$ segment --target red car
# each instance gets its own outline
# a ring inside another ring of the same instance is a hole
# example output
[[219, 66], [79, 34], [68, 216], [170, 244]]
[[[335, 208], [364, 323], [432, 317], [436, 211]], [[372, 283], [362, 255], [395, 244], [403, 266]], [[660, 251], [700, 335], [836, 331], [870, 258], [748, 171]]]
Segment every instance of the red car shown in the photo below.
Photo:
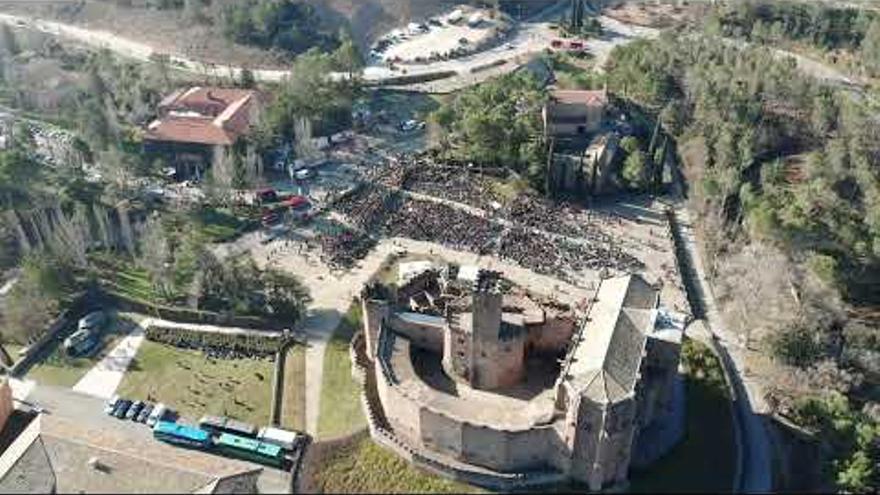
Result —
[[275, 211], [267, 210], [262, 213], [261, 222], [264, 227], [268, 227], [277, 224], [280, 220], [280, 215]]
[[306, 197], [298, 195], [294, 195], [289, 197], [284, 200], [283, 204], [288, 207], [292, 209], [304, 209], [309, 207], [309, 201]]

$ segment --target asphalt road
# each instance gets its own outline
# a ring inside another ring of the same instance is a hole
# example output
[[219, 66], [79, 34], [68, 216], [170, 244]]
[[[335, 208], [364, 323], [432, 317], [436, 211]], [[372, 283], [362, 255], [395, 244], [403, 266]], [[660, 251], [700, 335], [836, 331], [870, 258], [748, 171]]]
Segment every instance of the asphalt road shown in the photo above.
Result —
[[706, 270], [697, 245], [688, 211], [683, 207], [678, 207], [676, 211], [683, 248], [686, 250], [691, 272], [682, 274], [691, 278], [693, 292], [692, 296], [698, 299], [701, 314], [708, 330], [712, 334], [715, 345], [731, 383], [736, 417], [733, 422], [739, 430], [737, 443], [740, 449], [740, 464], [737, 468], [738, 476], [736, 491], [748, 493], [764, 493], [772, 490], [772, 460], [770, 439], [764, 423], [763, 413], [768, 410], [759, 384], [751, 380], [744, 374], [745, 364], [742, 344], [734, 334], [728, 332], [719, 313], [711, 286], [706, 278]]

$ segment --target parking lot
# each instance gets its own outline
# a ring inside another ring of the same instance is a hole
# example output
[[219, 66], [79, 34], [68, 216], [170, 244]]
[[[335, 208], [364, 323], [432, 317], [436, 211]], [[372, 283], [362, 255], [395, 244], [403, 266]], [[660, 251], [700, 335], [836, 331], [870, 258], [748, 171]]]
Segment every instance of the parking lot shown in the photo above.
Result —
[[460, 8], [444, 15], [431, 18], [423, 22], [415, 22], [403, 28], [396, 29], [379, 39], [371, 49], [370, 56], [371, 62], [382, 64], [420, 64], [452, 59], [476, 52], [492, 41], [504, 35], [511, 26], [500, 17], [493, 18], [488, 10], [468, 9]]

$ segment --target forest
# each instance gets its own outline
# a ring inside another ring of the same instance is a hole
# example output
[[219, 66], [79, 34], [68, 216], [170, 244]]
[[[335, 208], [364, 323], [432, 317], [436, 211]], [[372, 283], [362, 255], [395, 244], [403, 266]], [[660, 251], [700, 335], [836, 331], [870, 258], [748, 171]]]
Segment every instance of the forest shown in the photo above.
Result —
[[[699, 212], [709, 254], [716, 259], [730, 256], [747, 245], [763, 245], [786, 252], [796, 271], [805, 270], [797, 315], [758, 342], [792, 374], [779, 377], [769, 400], [800, 423], [818, 427], [831, 449], [825, 465], [829, 488], [858, 492], [879, 487], [876, 466], [879, 459], [877, 402], [880, 397], [880, 342], [867, 324], [849, 316], [846, 307], [880, 304], [880, 178], [877, 116], [854, 94], [826, 87], [799, 73], [793, 61], [780, 61], [768, 48], [740, 48], [702, 37], [667, 34], [655, 41], [642, 40], [614, 50], [608, 69], [608, 85], [653, 111], [666, 130], [677, 138], [690, 184], [691, 200]], [[810, 292], [808, 280], [819, 279], [823, 292]]]
[[833, 6], [819, 3], [809, 3], [782, 1], [750, 0], [724, 4], [714, 11], [707, 23], [709, 31], [729, 37], [742, 38], [761, 43], [792, 41], [802, 43], [824, 51], [845, 51], [858, 56], [861, 68], [874, 77], [880, 76], [880, 14], [872, 10]]

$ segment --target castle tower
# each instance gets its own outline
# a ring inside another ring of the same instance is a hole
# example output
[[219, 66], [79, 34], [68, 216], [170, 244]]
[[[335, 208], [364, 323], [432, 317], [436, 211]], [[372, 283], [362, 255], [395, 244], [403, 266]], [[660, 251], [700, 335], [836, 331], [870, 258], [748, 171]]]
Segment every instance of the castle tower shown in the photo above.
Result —
[[500, 284], [502, 275], [498, 272], [479, 271], [473, 294], [472, 313], [472, 361], [470, 377], [470, 386], [480, 389], [497, 389], [514, 385], [523, 379], [525, 372], [525, 342], [526, 336], [525, 327], [521, 319], [517, 321], [506, 320], [503, 316], [503, 296]]
[[383, 287], [377, 284], [371, 284], [366, 286], [361, 293], [361, 300], [363, 315], [363, 326], [366, 342], [367, 357], [372, 361], [376, 357], [378, 339], [381, 328], [385, 321], [390, 318], [390, 302], [387, 294]]
[[502, 303], [503, 297], [499, 286], [500, 278], [500, 273], [486, 270], [480, 270], [476, 279], [473, 295], [472, 327], [475, 351], [480, 350], [482, 343], [492, 343], [498, 340], [499, 330], [502, 318]]

